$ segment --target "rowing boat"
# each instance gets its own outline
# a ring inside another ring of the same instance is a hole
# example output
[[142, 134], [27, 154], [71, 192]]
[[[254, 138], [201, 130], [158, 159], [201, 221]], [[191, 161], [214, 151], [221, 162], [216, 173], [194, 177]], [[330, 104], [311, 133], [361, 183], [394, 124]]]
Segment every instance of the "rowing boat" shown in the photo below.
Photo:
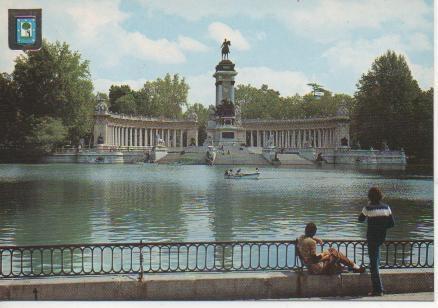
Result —
[[260, 174], [260, 172], [257, 172], [253, 173], [244, 173], [234, 174], [224, 175], [225, 179], [258, 179]]

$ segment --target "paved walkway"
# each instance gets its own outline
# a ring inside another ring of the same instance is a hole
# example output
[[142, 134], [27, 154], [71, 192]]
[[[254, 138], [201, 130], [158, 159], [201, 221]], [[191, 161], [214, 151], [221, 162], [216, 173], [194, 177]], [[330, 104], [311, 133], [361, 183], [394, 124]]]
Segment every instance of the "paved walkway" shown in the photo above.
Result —
[[[387, 294], [382, 297], [359, 296], [341, 297], [309, 298], [306, 300], [327, 300], [344, 301], [348, 300], [359, 301], [434, 301], [434, 292], [420, 292], [418, 293], [414, 293], [392, 294]], [[304, 300], [302, 299], [294, 298], [289, 300]]]

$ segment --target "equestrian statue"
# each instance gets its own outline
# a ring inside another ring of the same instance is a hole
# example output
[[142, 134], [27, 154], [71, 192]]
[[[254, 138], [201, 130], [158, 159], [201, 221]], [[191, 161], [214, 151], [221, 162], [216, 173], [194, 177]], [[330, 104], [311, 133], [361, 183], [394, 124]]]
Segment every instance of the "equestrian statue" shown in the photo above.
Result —
[[222, 49], [221, 53], [222, 51], [222, 60], [228, 59], [228, 55], [230, 52], [229, 46], [231, 45], [231, 42], [225, 38], [224, 41], [221, 46]]

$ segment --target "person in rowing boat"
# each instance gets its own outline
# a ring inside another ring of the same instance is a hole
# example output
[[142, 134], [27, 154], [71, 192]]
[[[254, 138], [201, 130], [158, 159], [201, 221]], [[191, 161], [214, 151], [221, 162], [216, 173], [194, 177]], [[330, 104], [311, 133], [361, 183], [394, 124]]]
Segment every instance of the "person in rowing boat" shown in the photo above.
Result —
[[236, 175], [240, 175], [241, 173], [241, 169], [240, 168], [236, 171]]

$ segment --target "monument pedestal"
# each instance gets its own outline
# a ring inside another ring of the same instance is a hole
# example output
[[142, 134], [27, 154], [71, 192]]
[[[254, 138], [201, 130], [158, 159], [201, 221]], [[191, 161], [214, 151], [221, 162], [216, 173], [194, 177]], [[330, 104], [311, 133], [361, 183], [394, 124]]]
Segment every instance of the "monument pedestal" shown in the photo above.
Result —
[[158, 161], [166, 156], [167, 156], [168, 152], [168, 148], [163, 146], [157, 146], [153, 148], [151, 154], [151, 158], [153, 162], [157, 162]]

